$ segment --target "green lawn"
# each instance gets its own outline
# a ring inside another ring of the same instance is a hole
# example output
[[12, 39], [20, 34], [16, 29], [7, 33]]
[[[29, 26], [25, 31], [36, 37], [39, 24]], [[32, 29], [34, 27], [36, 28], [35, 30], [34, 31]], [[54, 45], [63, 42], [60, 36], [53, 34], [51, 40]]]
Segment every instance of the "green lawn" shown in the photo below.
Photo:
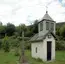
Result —
[[[47, 62], [45, 63], [38, 59], [38, 60], [32, 58], [31, 55], [30, 51], [26, 51], [26, 56], [29, 63], [30, 64], [65, 64], [65, 51], [56, 51], [56, 60], [52, 62]], [[4, 53], [1, 49], [0, 54], [0, 64], [17, 64], [18, 58], [20, 57], [15, 56], [13, 51], [8, 53]]]

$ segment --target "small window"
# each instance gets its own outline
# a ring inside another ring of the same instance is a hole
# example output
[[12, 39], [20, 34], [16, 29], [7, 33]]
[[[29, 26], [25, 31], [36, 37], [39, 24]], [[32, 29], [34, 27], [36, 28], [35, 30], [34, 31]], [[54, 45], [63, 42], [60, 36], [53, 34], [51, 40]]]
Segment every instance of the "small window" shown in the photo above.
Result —
[[37, 52], [37, 46], [36, 48], [36, 54]]
[[51, 23], [51, 30], [54, 30], [54, 23]]
[[49, 30], [49, 22], [46, 22], [46, 30]]
[[43, 22], [40, 22], [40, 31], [44, 30], [43, 29]]

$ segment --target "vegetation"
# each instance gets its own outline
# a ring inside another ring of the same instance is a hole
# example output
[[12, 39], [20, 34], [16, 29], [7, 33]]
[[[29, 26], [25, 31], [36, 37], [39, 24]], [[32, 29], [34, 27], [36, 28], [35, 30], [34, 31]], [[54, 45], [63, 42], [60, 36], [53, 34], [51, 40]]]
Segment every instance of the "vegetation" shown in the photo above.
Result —
[[[16, 64], [19, 59], [20, 53], [19, 54], [20, 44], [22, 40], [21, 38], [22, 34], [22, 31], [24, 31], [24, 36], [26, 37], [30, 37], [37, 33], [38, 33], [38, 25], [37, 27], [38, 20], [34, 20], [36, 21], [31, 25], [27, 26], [25, 24], [21, 24], [18, 26], [13, 25], [15, 24], [7, 23], [7, 25], [3, 25], [1, 22], [0, 27], [0, 64]], [[57, 38], [56, 45], [56, 51], [57, 49], [56, 56], [56, 61], [48, 63], [49, 64], [65, 64], [65, 52], [62, 50], [65, 50], [65, 23], [57, 23], [56, 31], [56, 35], [58, 39]], [[26, 55], [28, 60], [30, 64], [47, 64], [43, 62], [41, 61], [43, 60], [38, 59], [40, 58], [36, 59], [33, 59], [31, 56], [31, 55], [30, 51], [26, 51]], [[31, 48], [31, 44], [30, 46], [31, 43], [27, 41], [24, 43], [26, 43], [25, 46], [25, 50], [30, 50]]]
[[56, 60], [52, 62], [41, 62], [43, 61], [39, 59], [35, 59], [31, 57], [31, 55], [30, 51], [26, 51], [26, 55], [28, 60], [30, 64], [65, 64], [65, 51], [56, 51]]
[[19, 58], [19, 57], [14, 55], [14, 51], [12, 51], [8, 53], [6, 51], [6, 53], [2, 50], [0, 50], [0, 64], [17, 64], [17, 62]]
[[3, 48], [5, 52], [9, 52], [10, 51], [9, 48], [10, 50], [9, 46], [10, 48], [9, 44], [8, 39], [6, 36], [3, 41]]
[[[35, 59], [31, 57], [31, 53], [28, 49], [26, 52], [26, 57], [29, 63], [30, 64], [65, 64], [65, 51], [56, 51], [56, 60], [52, 62], [41, 62], [43, 61], [39, 59]], [[0, 64], [17, 64], [19, 61], [19, 56], [15, 56], [14, 54], [16, 53], [14, 51], [16, 50], [12, 50], [8, 53], [4, 53], [4, 51], [2, 50], [0, 50]]]

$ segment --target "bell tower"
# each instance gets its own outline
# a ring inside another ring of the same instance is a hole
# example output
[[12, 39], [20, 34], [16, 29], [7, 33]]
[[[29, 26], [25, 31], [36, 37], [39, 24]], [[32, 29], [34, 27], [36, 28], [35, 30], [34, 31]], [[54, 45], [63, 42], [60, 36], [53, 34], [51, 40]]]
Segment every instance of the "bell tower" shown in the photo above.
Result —
[[46, 34], [46, 33], [50, 31], [54, 33], [55, 35], [55, 27], [56, 23], [49, 15], [47, 10], [46, 9], [46, 14], [44, 16], [38, 24], [38, 30], [39, 36], [42, 36]]

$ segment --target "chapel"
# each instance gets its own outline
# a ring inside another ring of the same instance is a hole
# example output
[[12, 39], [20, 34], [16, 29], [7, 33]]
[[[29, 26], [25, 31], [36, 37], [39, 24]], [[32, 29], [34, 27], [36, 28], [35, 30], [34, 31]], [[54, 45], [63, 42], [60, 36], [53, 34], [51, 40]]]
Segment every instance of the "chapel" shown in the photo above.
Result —
[[43, 60], [44, 61], [51, 61], [55, 60], [55, 42], [56, 38], [55, 34], [56, 30], [55, 32], [56, 23], [49, 15], [47, 10], [44, 16], [38, 23], [38, 33], [33, 36], [30, 41], [31, 41], [31, 54], [33, 58], [39, 58]]

